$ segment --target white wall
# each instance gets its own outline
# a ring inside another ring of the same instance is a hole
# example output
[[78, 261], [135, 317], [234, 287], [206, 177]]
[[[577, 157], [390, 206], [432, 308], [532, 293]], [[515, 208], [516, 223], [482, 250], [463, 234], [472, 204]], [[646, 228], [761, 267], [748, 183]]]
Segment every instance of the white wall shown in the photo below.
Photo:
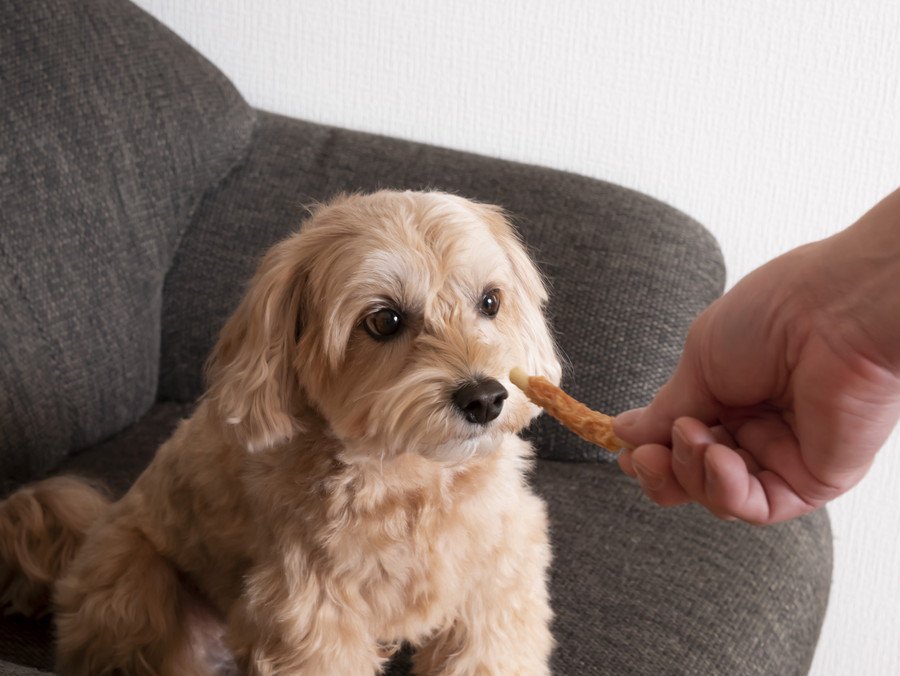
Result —
[[[566, 169], [630, 186], [672, 203], [705, 223], [721, 242], [731, 283], [778, 252], [840, 230], [900, 182], [900, 3], [889, 0], [753, 0], [733, 1], [449, 0], [137, 0], [226, 71], [249, 101], [259, 107], [322, 122]], [[900, 673], [900, 483], [900, 434], [895, 434], [861, 487], [832, 505], [837, 565], [830, 609], [813, 670], [815, 676]]]

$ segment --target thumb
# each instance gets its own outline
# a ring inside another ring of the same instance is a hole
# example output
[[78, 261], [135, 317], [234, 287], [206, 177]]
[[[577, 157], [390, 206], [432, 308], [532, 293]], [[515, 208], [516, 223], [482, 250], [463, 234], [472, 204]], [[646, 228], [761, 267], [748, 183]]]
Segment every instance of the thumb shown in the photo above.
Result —
[[648, 406], [623, 412], [614, 419], [614, 433], [624, 440], [636, 446], [651, 443], [670, 445], [672, 428], [676, 419], [685, 416], [690, 416], [710, 425], [717, 421], [720, 408], [718, 401], [709, 393], [709, 388], [703, 379], [699, 368], [695, 367], [689, 354], [685, 352], [669, 381], [662, 386]]

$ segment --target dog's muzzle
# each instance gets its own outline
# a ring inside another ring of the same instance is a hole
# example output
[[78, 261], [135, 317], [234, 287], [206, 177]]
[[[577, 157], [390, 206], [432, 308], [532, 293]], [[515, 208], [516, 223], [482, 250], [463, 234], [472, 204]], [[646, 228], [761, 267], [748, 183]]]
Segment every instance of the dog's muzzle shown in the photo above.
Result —
[[468, 383], [459, 388], [453, 395], [452, 399], [455, 406], [470, 423], [484, 425], [497, 418], [502, 410], [504, 400], [508, 397], [508, 393], [501, 383], [492, 378], [483, 378], [474, 382]]

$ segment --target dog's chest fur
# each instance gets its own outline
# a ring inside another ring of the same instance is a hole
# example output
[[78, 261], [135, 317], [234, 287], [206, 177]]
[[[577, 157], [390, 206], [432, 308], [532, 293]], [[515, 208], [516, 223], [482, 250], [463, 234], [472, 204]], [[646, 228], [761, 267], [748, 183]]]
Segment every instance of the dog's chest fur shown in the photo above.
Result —
[[[291, 557], [331, 593], [365, 609], [379, 637], [386, 641], [419, 638], [442, 625], [482, 577], [496, 576], [497, 549], [509, 550], [509, 537], [521, 530], [520, 518], [528, 520], [539, 503], [523, 482], [528, 445], [510, 434], [493, 454], [450, 468], [410, 454], [387, 461], [370, 461], [348, 464], [323, 460], [307, 468], [310, 472], [301, 480], [277, 469], [282, 464], [270, 455], [265, 464], [285, 481], [283, 494], [272, 496], [273, 475], [264, 471], [268, 500], [282, 518], [272, 527], [276, 537], [267, 545], [293, 551]], [[299, 491], [290, 501], [288, 485]]]
[[549, 561], [544, 506], [523, 480], [530, 463], [531, 447], [513, 434], [505, 435], [492, 454], [449, 467], [410, 453], [385, 461], [341, 462], [335, 442], [317, 430], [282, 447], [253, 454], [224, 445], [210, 455], [185, 452], [201, 434], [210, 434], [202, 408], [195, 420], [185, 424], [159, 454], [146, 475], [196, 477], [182, 486], [172, 482], [140, 480], [126, 503], [142, 504], [141, 522], [158, 524], [151, 537], [226, 615], [257, 563], [277, 565], [295, 605], [317, 607], [323, 594], [352, 609], [381, 641], [422, 640], [459, 614], [461, 605], [478, 593], [479, 584], [503, 584], [504, 574], [528, 562]]

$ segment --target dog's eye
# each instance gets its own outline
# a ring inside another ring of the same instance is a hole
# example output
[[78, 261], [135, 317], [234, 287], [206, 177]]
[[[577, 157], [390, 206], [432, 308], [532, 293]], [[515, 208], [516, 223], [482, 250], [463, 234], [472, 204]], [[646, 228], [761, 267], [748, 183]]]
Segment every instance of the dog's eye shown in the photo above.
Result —
[[482, 297], [479, 305], [479, 309], [482, 314], [488, 317], [492, 318], [496, 316], [499, 310], [500, 304], [500, 296], [498, 288], [485, 293]]
[[364, 328], [370, 335], [377, 340], [386, 340], [396, 335], [401, 328], [403, 323], [401, 315], [393, 309], [387, 308], [383, 308], [368, 315], [364, 321]]

